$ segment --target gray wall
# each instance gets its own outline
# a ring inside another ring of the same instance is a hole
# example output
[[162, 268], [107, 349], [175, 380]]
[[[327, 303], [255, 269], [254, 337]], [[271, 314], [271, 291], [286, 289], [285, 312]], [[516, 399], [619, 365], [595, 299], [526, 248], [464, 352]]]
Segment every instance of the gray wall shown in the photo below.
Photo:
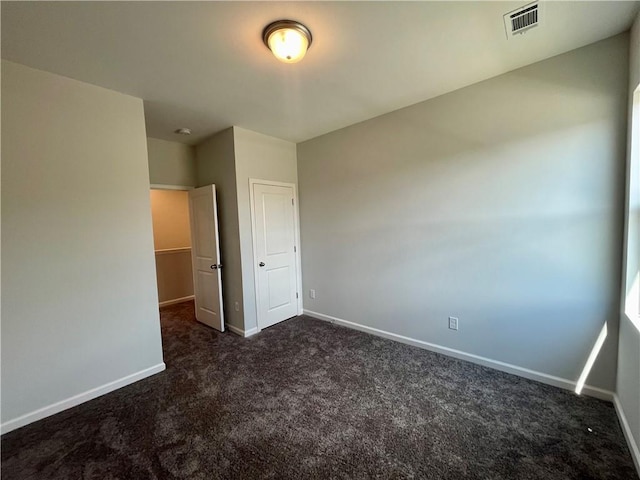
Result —
[[[244, 329], [243, 314], [243, 287], [242, 270], [239, 237], [236, 178], [235, 168], [234, 135], [232, 128], [228, 128], [199, 144], [196, 149], [197, 186], [215, 184], [218, 208], [218, 212], [221, 258], [223, 267], [222, 272], [222, 282], [225, 322], [241, 329]], [[234, 310], [237, 301], [238, 311]]]
[[[624, 34], [457, 91], [299, 144], [298, 158], [305, 309], [566, 379], [577, 380], [604, 322], [609, 322], [609, 335], [587, 382], [610, 391], [615, 387], [616, 349], [619, 311], [620, 271], [627, 94], [628, 35]], [[460, 329], [456, 332], [446, 328], [449, 314], [460, 318]], [[316, 300], [307, 297], [309, 288], [317, 291]]]
[[195, 186], [197, 182], [194, 147], [180, 143], [151, 138], [147, 138], [148, 157], [149, 169], [149, 179], [151, 184], [181, 186]]
[[2, 60], [2, 346], [2, 424], [115, 381], [133, 382], [128, 376], [163, 367], [154, 262], [143, 105], [140, 99]]
[[[243, 330], [251, 330], [257, 326], [252, 236], [249, 195], [249, 178], [254, 178], [293, 183], [297, 183], [296, 144], [233, 126], [196, 146], [197, 185], [215, 184], [217, 190], [218, 210], [220, 229], [221, 252], [223, 263], [223, 289], [225, 321]], [[234, 310], [238, 302], [238, 311]]]
[[244, 329], [249, 330], [257, 327], [257, 309], [256, 305], [252, 229], [252, 223], [250, 209], [249, 179], [255, 179], [276, 181], [297, 184], [297, 166], [296, 145], [290, 142], [237, 127], [233, 127], [235, 150], [237, 190], [237, 199], [239, 223], [240, 244], [242, 259], [243, 292], [244, 304]]
[[[632, 125], [630, 121], [628, 138], [632, 138], [632, 128], [635, 135], [634, 155], [632, 167], [631, 147], [628, 152], [627, 163], [628, 172], [627, 185], [628, 198], [626, 212], [627, 227], [626, 238], [627, 254], [625, 258], [625, 271], [623, 275], [623, 292], [618, 352], [617, 393], [620, 406], [627, 421], [635, 448], [635, 460], [640, 473], [640, 390], [640, 318], [638, 314], [637, 291], [625, 313], [626, 298], [638, 276], [640, 261], [640, 150], [639, 138], [640, 122]], [[630, 49], [630, 72], [629, 93], [630, 117], [633, 110], [633, 93], [640, 83], [640, 14], [636, 19], [631, 32]], [[640, 120], [640, 102], [636, 96], [636, 120]]]

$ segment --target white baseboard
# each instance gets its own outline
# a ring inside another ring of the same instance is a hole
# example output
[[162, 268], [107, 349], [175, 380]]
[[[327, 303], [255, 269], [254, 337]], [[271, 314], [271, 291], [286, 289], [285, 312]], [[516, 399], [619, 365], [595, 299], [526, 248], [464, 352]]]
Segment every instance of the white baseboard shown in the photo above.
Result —
[[255, 327], [251, 329], [247, 330], [240, 329], [240, 328], [226, 323], [226, 327], [232, 332], [240, 336], [245, 337], [243, 338], [249, 337], [257, 333], [258, 329]]
[[[338, 324], [350, 328], [421, 348], [481, 365], [536, 381], [568, 390], [575, 391], [576, 382], [503, 362], [472, 354], [416, 339], [341, 319], [309, 310], [304, 310], [305, 314], [318, 319]], [[596, 387], [585, 385], [582, 392], [586, 395], [612, 402], [614, 396], [613, 392]]]
[[180, 303], [194, 299], [194, 295], [190, 295], [190, 296], [183, 297], [175, 299], [159, 302], [159, 307], [162, 307]]
[[626, 440], [630, 450], [637, 472], [640, 478], [640, 449], [634, 438], [629, 424], [624, 413], [623, 407], [617, 394], [614, 394], [614, 406]]
[[166, 367], [164, 362], [95, 388], [39, 409], [3, 423], [0, 426], [0, 433], [4, 434], [73, 407], [118, 389], [165, 370]]

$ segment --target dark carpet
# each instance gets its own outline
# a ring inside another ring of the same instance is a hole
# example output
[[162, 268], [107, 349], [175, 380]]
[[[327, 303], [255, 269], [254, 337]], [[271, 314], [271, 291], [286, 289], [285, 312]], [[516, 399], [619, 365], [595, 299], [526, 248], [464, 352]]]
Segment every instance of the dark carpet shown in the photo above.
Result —
[[519, 479], [636, 479], [636, 473], [612, 405], [538, 383], [306, 317], [286, 321], [245, 340], [230, 333], [221, 334], [193, 321], [193, 305], [187, 302], [160, 311], [167, 371], [1, 437], [2, 479], [289, 479], [328, 478]]

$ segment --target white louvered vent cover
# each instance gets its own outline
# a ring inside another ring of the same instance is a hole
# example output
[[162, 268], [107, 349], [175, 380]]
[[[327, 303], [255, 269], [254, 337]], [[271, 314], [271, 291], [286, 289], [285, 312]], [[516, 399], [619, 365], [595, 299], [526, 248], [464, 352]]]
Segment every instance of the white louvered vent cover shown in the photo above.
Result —
[[504, 15], [504, 20], [507, 38], [510, 38], [523, 33], [532, 28], [541, 24], [541, 10], [539, 2], [534, 2]]

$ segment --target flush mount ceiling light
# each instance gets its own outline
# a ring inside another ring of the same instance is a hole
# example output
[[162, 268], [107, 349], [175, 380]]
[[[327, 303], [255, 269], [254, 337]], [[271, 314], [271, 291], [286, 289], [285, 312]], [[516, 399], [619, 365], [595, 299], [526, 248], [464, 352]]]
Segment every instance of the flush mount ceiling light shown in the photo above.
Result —
[[300, 23], [292, 20], [278, 20], [266, 26], [263, 32], [263, 42], [272, 52], [276, 58], [285, 63], [298, 63], [305, 55], [307, 50], [312, 42], [312, 36], [310, 31], [307, 27]]
[[190, 128], [180, 128], [174, 131], [175, 134], [184, 135], [191, 135], [192, 132]]

